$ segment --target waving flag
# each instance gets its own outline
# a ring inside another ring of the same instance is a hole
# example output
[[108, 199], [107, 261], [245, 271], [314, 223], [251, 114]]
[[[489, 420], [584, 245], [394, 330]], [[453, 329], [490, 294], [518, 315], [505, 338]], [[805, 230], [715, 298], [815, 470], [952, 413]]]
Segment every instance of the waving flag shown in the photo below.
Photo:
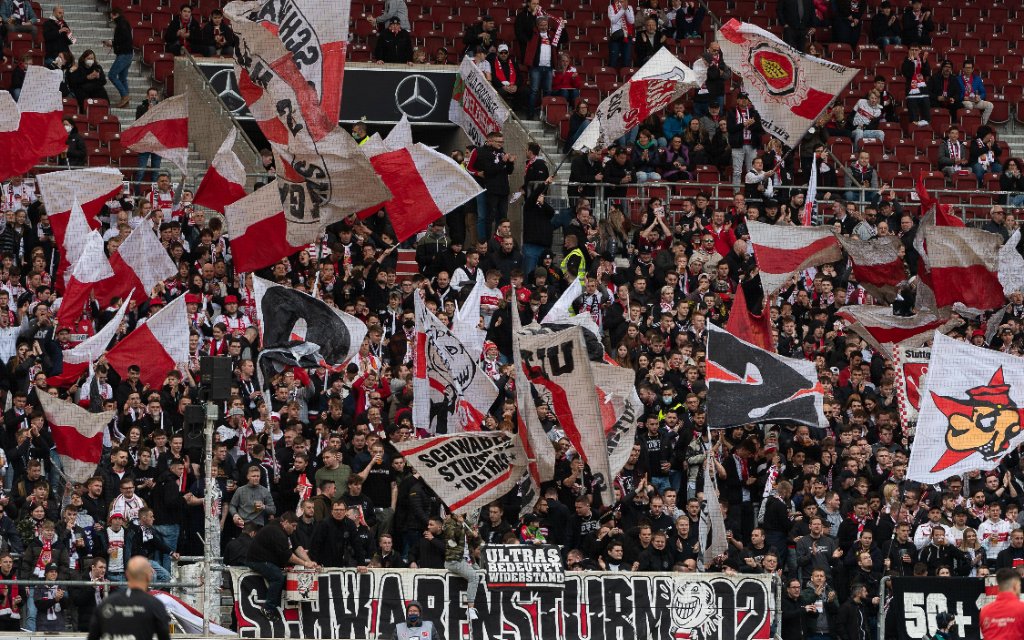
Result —
[[118, 169], [104, 167], [98, 168], [80, 169], [41, 173], [36, 178], [46, 208], [56, 244], [60, 247], [64, 247], [66, 230], [69, 224], [72, 209], [75, 202], [79, 204], [90, 228], [95, 229], [101, 227], [97, 217], [105, 204], [120, 194], [124, 187], [122, 174]]
[[491, 84], [469, 56], [463, 58], [456, 79], [449, 110], [449, 120], [460, 126], [474, 144], [482, 147], [486, 142], [486, 135], [494, 131], [501, 131], [505, 122], [509, 116], [509, 112]]
[[998, 279], [1003, 288], [1004, 295], [1008, 297], [1011, 293], [1024, 291], [1024, 258], [1022, 236], [1020, 229], [1017, 229], [999, 251], [997, 259], [998, 263]]
[[594, 118], [573, 145], [574, 150], [579, 151], [596, 149], [611, 143], [646, 119], [682, 97], [687, 91], [701, 86], [705, 79], [703, 75], [686, 66], [668, 48], [661, 48], [624, 84], [603, 100], [597, 109]]
[[922, 310], [912, 316], [900, 316], [894, 315], [891, 307], [870, 305], [848, 305], [841, 308], [837, 315], [848, 323], [848, 327], [886, 358], [890, 358], [895, 345], [910, 346], [921, 346], [933, 338], [935, 330], [948, 331], [959, 324], [960, 320], [955, 318], [945, 319], [930, 311]]
[[193, 198], [193, 203], [224, 213], [225, 207], [245, 197], [246, 170], [243, 163], [233, 151], [238, 131], [233, 127], [216, 153]]
[[839, 244], [830, 227], [797, 227], [772, 225], [748, 220], [747, 225], [758, 266], [763, 290], [766, 296], [770, 296], [784, 285], [791, 276], [805, 269], [841, 260], [843, 256]]
[[857, 71], [819, 58], [800, 53], [769, 32], [757, 26], [732, 19], [720, 28], [717, 39], [726, 64], [743, 78], [743, 85], [753, 104], [760, 114], [765, 131], [782, 141], [785, 146], [795, 146], [817, 118], [843, 91], [855, 76]]
[[618, 475], [628, 460], [644, 410], [635, 387], [635, 371], [612, 364], [590, 362], [601, 411], [603, 428], [605, 432], [610, 471], [614, 477]]
[[151, 107], [144, 115], [130, 126], [122, 130], [120, 138], [122, 146], [136, 153], [154, 153], [171, 162], [184, 173], [188, 174], [188, 109], [187, 94], [182, 94], [164, 100]]
[[[765, 297], [760, 290], [760, 284], [756, 277], [742, 283], [738, 286], [725, 328], [727, 332], [766, 351], [775, 352], [775, 347], [768, 305], [763, 303]], [[748, 302], [748, 289], [751, 289], [750, 302]]]
[[522, 486], [529, 486], [539, 494], [539, 487], [554, 478], [556, 458], [554, 449], [536, 410], [535, 391], [532, 385], [522, 356], [521, 337], [523, 330], [519, 313], [511, 313], [512, 323], [514, 386], [516, 396], [518, 433], [527, 464]]
[[271, 265], [301, 250], [319, 237], [319, 227], [294, 224], [287, 216], [276, 184], [272, 183], [260, 188], [236, 202], [225, 207], [225, 216], [233, 232], [231, 246], [235, 269], [240, 272], [251, 272]]
[[67, 262], [72, 265], [78, 262], [90, 240], [90, 233], [93, 229], [76, 198], [72, 203], [71, 211], [67, 222], [68, 226], [65, 236], [65, 241], [62, 246]]
[[908, 468], [908, 477], [912, 480], [932, 484], [969, 471], [993, 469], [1024, 440], [1021, 424], [1024, 419], [1024, 371], [1017, 356], [978, 347], [939, 334], [935, 336], [918, 418], [916, 435]]
[[552, 306], [544, 316], [543, 323], [560, 322], [567, 322], [572, 318], [571, 309], [572, 303], [584, 293], [583, 285], [579, 278], [573, 278], [571, 283]]
[[813, 224], [813, 214], [817, 197], [818, 161], [817, 154], [812, 155], [812, 162], [809, 180], [801, 220], [802, 225], [810, 228]]
[[483, 345], [486, 338], [486, 329], [481, 328], [481, 309], [480, 304], [484, 281], [480, 279], [475, 282], [469, 294], [456, 312], [455, 322], [452, 323], [452, 332], [459, 341], [475, 360], [479, 360], [483, 350]]
[[1002, 236], [975, 228], [928, 225], [919, 229], [924, 245], [931, 288], [934, 293], [936, 305], [941, 308], [960, 302], [968, 307], [980, 310], [987, 310], [1002, 306], [1005, 302], [1002, 288], [997, 273], [997, 263], [999, 252], [1003, 245]]
[[413, 357], [413, 422], [416, 427], [427, 429], [432, 433], [451, 433], [467, 430], [479, 430], [486, 414], [497, 398], [498, 391], [493, 382], [479, 367], [479, 359], [471, 354], [456, 336], [431, 313], [419, 295], [414, 295], [416, 318], [415, 350]]
[[133, 290], [136, 301], [141, 302], [147, 299], [157, 284], [177, 274], [177, 268], [155, 234], [150, 224], [144, 223], [134, 229], [110, 258], [110, 264], [115, 276], [96, 283], [95, 296], [101, 305], [107, 305], [114, 297], [121, 297], [131, 294]]
[[712, 463], [709, 455], [705, 463], [703, 471], [704, 481], [704, 487], [699, 524], [699, 541], [702, 552], [702, 560], [705, 566], [710, 565], [715, 558], [726, 553], [728, 549], [727, 531], [721, 508], [716, 474], [712, 472]]
[[58, 326], [70, 327], [82, 314], [89, 301], [92, 288], [97, 284], [115, 275], [104, 250], [104, 242], [98, 231], [92, 230], [87, 235], [81, 254], [69, 271], [70, 276], [57, 316]]
[[18, 103], [7, 91], [0, 91], [0, 146], [4, 151], [0, 156], [0, 181], [25, 173], [46, 157], [59, 155], [67, 150], [67, 134], [62, 127], [63, 107], [60, 87], [63, 77], [62, 71], [50, 70], [40, 66], [30, 65], [27, 69]]
[[828, 423], [823, 414], [824, 389], [818, 380], [814, 362], [786, 357], [763, 350], [732, 335], [708, 322], [707, 371], [708, 401], [707, 410], [709, 428], [727, 428], [752, 423], [787, 421], [825, 428]]
[[116, 417], [116, 412], [91, 413], [75, 404], [52, 396], [47, 393], [38, 393], [38, 398], [45, 417], [50, 426], [50, 430], [57, 453], [61, 460], [64, 473], [71, 482], [84, 483], [92, 476], [101, 460], [103, 447], [103, 433], [106, 427]]
[[121, 305], [115, 315], [95, 334], [71, 349], [63, 351], [63, 367], [60, 374], [47, 377], [47, 384], [61, 388], [68, 388], [77, 381], [88, 371], [90, 366], [104, 354], [115, 335], [123, 319], [130, 301], [126, 299]]
[[187, 361], [189, 356], [189, 335], [191, 326], [185, 305], [185, 295], [180, 295], [129, 334], [106, 354], [106, 359], [123, 378], [127, 377], [130, 365], [140, 365], [142, 372], [141, 382], [154, 389], [162, 388], [168, 373]]
[[901, 240], [898, 236], [881, 236], [865, 240], [836, 234], [837, 239], [849, 257], [853, 267], [853, 274], [858, 284], [878, 300], [890, 303], [896, 298], [898, 286], [908, 278], [903, 260], [900, 253], [903, 248]]

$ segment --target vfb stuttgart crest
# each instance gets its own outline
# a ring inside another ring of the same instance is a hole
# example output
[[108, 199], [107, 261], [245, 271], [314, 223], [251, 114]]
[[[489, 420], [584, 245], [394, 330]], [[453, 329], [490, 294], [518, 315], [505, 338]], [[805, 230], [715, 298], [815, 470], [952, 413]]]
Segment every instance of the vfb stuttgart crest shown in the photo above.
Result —
[[1012, 439], [1021, 432], [1022, 411], [1009, 396], [1010, 386], [1005, 383], [1001, 366], [993, 375], [988, 384], [975, 387], [966, 391], [967, 399], [952, 398], [931, 393], [935, 405], [949, 421], [945, 437], [946, 451], [930, 471], [935, 472], [941, 471], [962, 460], [973, 453], [977, 453], [987, 460], [994, 460], [1005, 454]]
[[776, 48], [767, 42], [763, 42], [751, 48], [749, 52], [748, 63], [753, 71], [753, 79], [761, 83], [765, 92], [773, 96], [787, 96], [792, 94], [797, 90], [798, 82], [797, 66], [791, 56]]

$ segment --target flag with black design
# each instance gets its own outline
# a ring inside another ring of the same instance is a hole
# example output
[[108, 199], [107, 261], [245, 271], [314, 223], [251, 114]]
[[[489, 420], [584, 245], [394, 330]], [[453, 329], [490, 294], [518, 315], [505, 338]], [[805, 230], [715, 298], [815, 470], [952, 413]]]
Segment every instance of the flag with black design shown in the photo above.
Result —
[[367, 329], [362, 321], [303, 292], [254, 277], [254, 292], [262, 349], [260, 356], [262, 372], [269, 367], [279, 370], [286, 366], [297, 366], [308, 368], [339, 365], [356, 355], [366, 335]]
[[720, 327], [708, 323], [707, 372], [708, 400], [707, 405], [708, 427], [713, 428], [726, 428], [750, 423], [787, 422], [826, 427], [827, 423], [822, 410], [824, 390], [818, 380], [814, 362], [785, 357], [763, 350], [730, 334]]
[[704, 466], [704, 475], [703, 498], [699, 523], [699, 540], [702, 552], [702, 560], [706, 568], [715, 558], [726, 553], [728, 549], [727, 532], [719, 498], [716, 474], [712, 472], [713, 462], [709, 456]]

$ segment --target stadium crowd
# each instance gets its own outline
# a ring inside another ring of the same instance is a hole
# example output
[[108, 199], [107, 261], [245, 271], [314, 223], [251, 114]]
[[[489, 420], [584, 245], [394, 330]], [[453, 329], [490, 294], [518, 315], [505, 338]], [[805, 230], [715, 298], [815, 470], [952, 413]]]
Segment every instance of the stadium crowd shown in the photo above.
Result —
[[[192, 324], [191, 359], [168, 373], [160, 389], [141, 384], [137, 367], [123, 379], [101, 359], [92, 373], [65, 390], [47, 384], [62, 371], [62, 353], [106, 324], [118, 308], [90, 306], [72, 326], [55, 326], [57, 255], [46, 212], [31, 181], [16, 178], [3, 185], [0, 236], [0, 327], [22, 326], [15, 353], [0, 372], [5, 407], [0, 464], [0, 577], [122, 579], [126, 556], [145, 554], [165, 579], [178, 555], [200, 555], [203, 520], [202, 444], [184, 409], [199, 400], [199, 357], [231, 357], [235, 377], [217, 429], [213, 457], [222, 500], [222, 546], [227, 564], [442, 568], [485, 543], [559, 544], [569, 570], [772, 573], [784, 581], [783, 638], [869, 638], [882, 574], [979, 576], [1024, 564], [1024, 466], [1016, 451], [993, 473], [972, 472], [932, 487], [905, 478], [913, 431], [900, 424], [894, 386], [895, 368], [838, 320], [840, 306], [870, 301], [845, 260], [802, 273], [769, 301], [775, 346], [781, 355], [812, 360], [826, 389], [827, 429], [793, 425], [750, 425], [709, 433], [706, 429], [706, 323], [726, 324], [740, 286], [753, 310], [761, 296], [746, 221], [797, 225], [812, 158], [816, 158], [819, 217], [845, 235], [901, 237], [908, 279], [916, 273], [916, 206], [888, 190], [863, 142], [884, 139], [883, 123], [898, 123], [903, 108], [918, 125], [928, 124], [933, 107], [982, 110], [982, 126], [965, 132], [950, 124], [935, 165], [949, 176], [998, 174], [1007, 207], [1024, 202], [1020, 162], [1003, 154], [989, 125], [985, 85], [970, 64], [928, 63], [930, 13], [916, 0], [899, 12], [883, 1], [872, 23], [871, 38], [881, 46], [906, 45], [901, 100], [886, 76], [878, 76], [849, 115], [837, 104], [792, 153], [764, 134], [757, 115], [712, 41], [694, 64], [708, 70], [707, 84], [613, 145], [571, 159], [569, 198], [556, 210], [546, 198], [551, 171], [533, 144], [522, 161], [506, 153], [499, 133], [486, 146], [453, 153], [485, 186], [487, 195], [432, 226], [414, 242], [419, 273], [399, 275], [395, 239], [384, 214], [329, 226], [323, 252], [312, 246], [258, 275], [316, 295], [367, 323], [369, 333], [357, 356], [342, 371], [289, 369], [271, 379], [268, 404], [254, 377], [259, 344], [251, 279], [233, 269], [229, 230], [172, 188], [164, 173], [144, 195], [111, 200], [100, 215], [109, 253], [138, 225], [149, 224], [180, 269], [142, 304], [131, 306], [115, 342], [179, 294], [185, 296]], [[514, 429], [516, 408], [511, 371], [511, 312], [525, 324], [542, 318], [576, 277], [586, 284], [572, 310], [592, 315], [612, 360], [633, 370], [644, 409], [632, 454], [615, 481], [616, 503], [602, 504], [589, 469], [575, 453], [549, 406], [537, 405], [559, 459], [555, 476], [534, 505], [523, 505], [516, 490], [487, 507], [467, 535], [393, 445], [428, 434], [412, 422], [413, 296], [423, 293], [448, 325], [476, 282], [483, 281], [482, 320], [489, 333], [481, 366], [501, 392], [481, 428]], [[535, 117], [548, 93], [576, 102], [583, 83], [553, 24], [531, 0], [516, 19], [516, 42], [501, 42], [488, 15], [465, 31], [465, 47], [507, 101]], [[667, 42], [703, 33], [704, 5], [677, 0], [666, 10], [651, 0], [636, 8], [622, 0], [608, 6], [609, 65], [641, 64]], [[37, 395], [50, 392], [117, 415], [109, 427], [103, 462], [82, 486], [65, 487]], [[97, 601], [95, 588], [21, 590], [0, 584], [0, 629], [57, 630], [71, 610], [84, 630]], [[830, 19], [816, 1], [780, 0], [777, 13], [787, 41], [802, 49], [813, 47], [812, 30], [830, 26], [834, 41], [857, 44], [866, 3], [838, 2]], [[710, 164], [730, 175], [739, 192], [725, 203], [704, 192], [669, 203], [651, 197], [637, 213], [626, 208], [626, 188], [637, 183], [694, 181], [697, 166]], [[698, 535], [705, 462], [713, 460], [728, 531], [728, 552], [705, 558]], [[378, 20], [387, 27], [376, 60], [407, 63], [408, 19], [398, 3]], [[1015, 293], [990, 347], [1019, 356], [1024, 342], [1024, 296]], [[509, 174], [517, 162], [526, 164], [522, 239], [514, 237], [508, 216]], [[185, 8], [167, 31], [168, 47], [184, 46], [201, 32]], [[1003, 205], [995, 205], [983, 228], [1008, 238], [1018, 223]], [[828, 154], [830, 135], [852, 138], [857, 158], [845, 169]], [[590, 120], [594, 104], [575, 103], [567, 145]], [[984, 345], [983, 322], [970, 318], [951, 334]], [[556, 231], [564, 238], [560, 252], [550, 250]], [[362, 142], [367, 128], [357, 124], [352, 134]]]

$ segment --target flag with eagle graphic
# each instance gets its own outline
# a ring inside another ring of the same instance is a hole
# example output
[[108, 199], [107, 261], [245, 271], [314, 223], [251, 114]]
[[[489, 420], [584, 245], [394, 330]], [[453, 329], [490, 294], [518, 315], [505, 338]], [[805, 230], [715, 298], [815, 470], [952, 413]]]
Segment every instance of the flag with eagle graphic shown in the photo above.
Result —
[[708, 322], [707, 371], [708, 400], [707, 405], [707, 420], [709, 428], [727, 428], [752, 423], [777, 422], [790, 422], [825, 428], [828, 424], [823, 412], [824, 389], [818, 380], [814, 362], [781, 356], [761, 349], [730, 334], [721, 328]]
[[787, 146], [793, 146], [801, 139], [821, 113], [839, 96], [855, 76], [857, 70], [801, 53], [767, 31], [757, 26], [732, 19], [720, 28], [717, 37], [725, 63], [742, 77], [744, 89], [760, 115], [764, 129]]
[[914, 445], [908, 467], [908, 478], [925, 483], [936, 483], [971, 470], [992, 470], [1022, 442], [1021, 423], [1024, 416], [1024, 370], [1018, 357], [979, 347], [936, 333], [921, 400]]

